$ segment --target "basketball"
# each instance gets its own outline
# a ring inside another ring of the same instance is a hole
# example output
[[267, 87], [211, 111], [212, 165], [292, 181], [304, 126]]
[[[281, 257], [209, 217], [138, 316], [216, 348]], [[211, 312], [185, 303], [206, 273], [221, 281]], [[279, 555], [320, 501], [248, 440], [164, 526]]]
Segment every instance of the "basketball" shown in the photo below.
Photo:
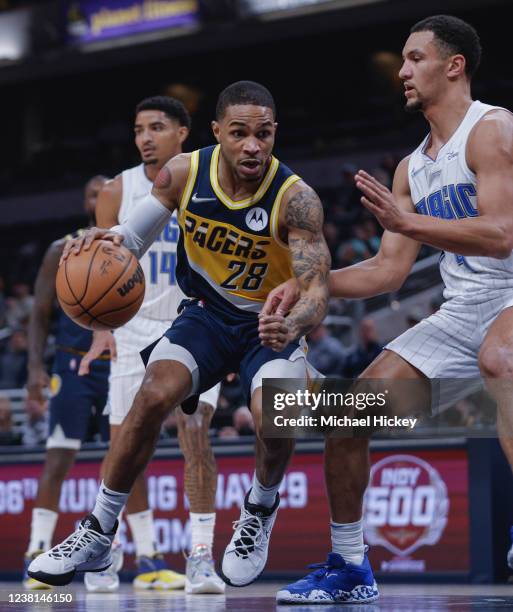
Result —
[[65, 313], [75, 322], [82, 327], [93, 330], [103, 330], [117, 328], [128, 322], [138, 311], [143, 301], [145, 292], [145, 280], [143, 271], [137, 259], [124, 246], [114, 246], [111, 241], [95, 240], [88, 251], [83, 250], [77, 255], [71, 254], [59, 267], [56, 279], [56, 291], [59, 302]]

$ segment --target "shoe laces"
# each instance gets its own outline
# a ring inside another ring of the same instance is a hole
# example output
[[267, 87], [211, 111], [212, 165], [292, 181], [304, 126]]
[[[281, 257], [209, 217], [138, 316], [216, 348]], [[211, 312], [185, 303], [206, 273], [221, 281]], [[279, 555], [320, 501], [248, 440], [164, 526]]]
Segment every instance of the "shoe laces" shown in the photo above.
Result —
[[264, 540], [265, 535], [265, 531], [264, 527], [268, 517], [261, 517], [248, 514], [247, 516], [233, 522], [233, 528], [235, 531], [240, 530], [240, 538], [234, 541], [234, 550], [237, 555], [245, 558], [257, 548], [261, 545]]
[[330, 563], [328, 558], [326, 562], [312, 564], [308, 565], [308, 569], [316, 570], [310, 574], [319, 579], [323, 578], [327, 574], [331, 571], [336, 570], [341, 570], [345, 568], [346, 564], [344, 560], [342, 565], [334, 565]]
[[55, 559], [69, 558], [76, 550], [79, 550], [92, 543], [99, 538], [102, 538], [101, 534], [93, 535], [90, 530], [80, 527], [76, 531], [60, 544], [56, 546], [49, 551], [49, 556]]

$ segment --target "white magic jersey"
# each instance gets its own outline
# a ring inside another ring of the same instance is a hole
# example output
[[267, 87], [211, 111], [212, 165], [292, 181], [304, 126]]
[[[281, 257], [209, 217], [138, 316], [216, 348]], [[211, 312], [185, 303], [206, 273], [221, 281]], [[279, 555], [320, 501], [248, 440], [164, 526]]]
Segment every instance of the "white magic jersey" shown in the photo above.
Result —
[[[132, 329], [143, 320], [165, 321], [170, 325], [177, 315], [177, 308], [184, 296], [176, 283], [176, 252], [179, 233], [179, 228], [176, 217], [174, 212], [169, 224], [139, 261], [145, 274], [146, 290], [143, 303], [137, 314], [128, 324]], [[152, 182], [146, 177], [143, 164], [122, 172], [122, 201], [119, 213], [119, 224], [123, 223], [133, 209], [139, 205], [152, 189]], [[143, 326], [140, 331], [145, 334]]]
[[[470, 132], [477, 122], [489, 111], [498, 108], [474, 100], [456, 131], [440, 150], [435, 161], [424, 153], [429, 139], [429, 134], [412, 154], [409, 161], [408, 176], [412, 200], [418, 213], [446, 219], [460, 219], [478, 216], [476, 176], [466, 163], [466, 145]], [[477, 256], [463, 256], [445, 251], [441, 256], [440, 269], [445, 286], [444, 297], [448, 299], [458, 296], [477, 301], [483, 299], [489, 290], [513, 289], [513, 253], [506, 259]]]

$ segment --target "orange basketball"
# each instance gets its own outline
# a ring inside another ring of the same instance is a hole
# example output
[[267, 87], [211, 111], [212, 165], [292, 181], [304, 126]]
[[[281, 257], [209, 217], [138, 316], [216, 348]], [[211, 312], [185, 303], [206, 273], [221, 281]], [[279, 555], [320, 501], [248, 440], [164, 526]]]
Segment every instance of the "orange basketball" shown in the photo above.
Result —
[[72, 254], [59, 267], [56, 279], [56, 291], [59, 302], [63, 310], [74, 322], [83, 327], [94, 330], [101, 330], [117, 328], [125, 324], [137, 313], [144, 299], [145, 287], [144, 273], [137, 259], [124, 246], [115, 246], [111, 241], [95, 240], [88, 251], [83, 250], [77, 255]]

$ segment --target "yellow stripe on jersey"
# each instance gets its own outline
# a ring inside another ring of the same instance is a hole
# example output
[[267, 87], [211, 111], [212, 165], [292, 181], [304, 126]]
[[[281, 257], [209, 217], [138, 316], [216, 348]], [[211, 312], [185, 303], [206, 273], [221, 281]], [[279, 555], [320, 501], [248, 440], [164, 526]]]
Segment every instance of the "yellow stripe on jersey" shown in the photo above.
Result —
[[262, 303], [272, 289], [293, 276], [290, 258], [276, 243], [272, 237], [257, 235], [230, 224], [212, 220], [185, 210], [180, 222], [184, 238], [184, 245], [190, 266], [199, 274], [219, 293], [239, 307], [248, 307], [247, 303]]
[[298, 175], [291, 175], [283, 184], [279, 190], [274, 203], [271, 215], [271, 223], [270, 221], [271, 234], [278, 245], [285, 249], [289, 248], [287, 244], [282, 241], [279, 236], [278, 225], [281, 202], [284, 194], [290, 186], [301, 179]]
[[210, 181], [213, 189], [218, 199], [228, 208], [237, 210], [248, 207], [255, 204], [261, 200], [267, 191], [273, 180], [279, 167], [279, 161], [273, 156], [271, 156], [271, 162], [266, 174], [256, 193], [252, 196], [244, 200], [234, 201], [225, 194], [220, 185], [218, 179], [218, 168], [220, 149], [220, 145], [217, 145], [212, 154], [210, 168]]
[[194, 185], [195, 184], [198, 171], [199, 163], [199, 150], [195, 150], [191, 155], [190, 167], [185, 187], [180, 201], [179, 208], [179, 216], [183, 215], [183, 211], [184, 211], [190, 199]]

